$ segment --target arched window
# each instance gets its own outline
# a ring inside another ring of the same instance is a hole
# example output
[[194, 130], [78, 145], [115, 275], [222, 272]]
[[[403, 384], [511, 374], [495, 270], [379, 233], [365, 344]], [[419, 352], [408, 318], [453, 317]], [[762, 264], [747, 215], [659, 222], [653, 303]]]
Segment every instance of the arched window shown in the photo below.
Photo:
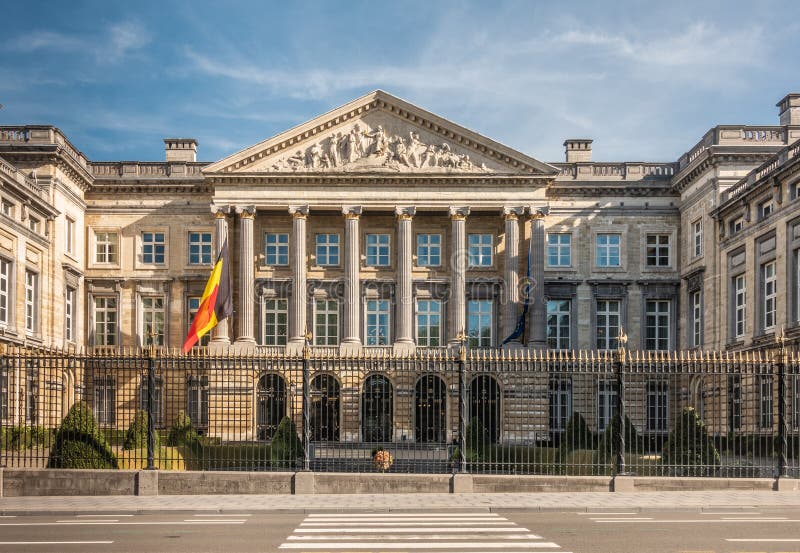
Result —
[[286, 414], [286, 387], [285, 380], [277, 374], [265, 374], [259, 379], [257, 389], [256, 424], [257, 435], [259, 440], [271, 440], [280, 422]]
[[319, 374], [312, 379], [310, 390], [311, 394], [311, 421], [312, 441], [339, 441], [339, 435], [340, 384], [333, 375], [326, 374]]
[[362, 440], [368, 442], [387, 442], [392, 441], [393, 417], [393, 401], [392, 384], [384, 375], [374, 374], [365, 379], [362, 395]]
[[499, 438], [501, 399], [499, 386], [495, 378], [489, 375], [484, 374], [473, 377], [469, 388], [470, 408], [468, 424], [472, 423], [473, 419], [477, 418], [491, 443], [497, 443]]
[[425, 375], [419, 379], [416, 385], [416, 392], [415, 396], [416, 402], [415, 433], [416, 441], [420, 443], [438, 443], [445, 442], [447, 437], [446, 426], [446, 387], [444, 382], [440, 377], [433, 375]]

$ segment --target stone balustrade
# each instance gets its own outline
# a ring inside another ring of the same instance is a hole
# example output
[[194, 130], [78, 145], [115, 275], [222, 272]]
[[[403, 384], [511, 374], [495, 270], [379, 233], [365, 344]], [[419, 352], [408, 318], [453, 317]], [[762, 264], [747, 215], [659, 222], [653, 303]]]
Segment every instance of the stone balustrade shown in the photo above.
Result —
[[96, 162], [90, 164], [90, 171], [95, 178], [127, 179], [152, 178], [182, 178], [193, 177], [202, 178], [202, 169], [205, 163], [167, 162]]
[[725, 203], [729, 201], [740, 197], [755, 187], [762, 183], [771, 175], [791, 161], [800, 155], [800, 139], [796, 142], [780, 151], [777, 155], [753, 170], [744, 178], [735, 185], [722, 193], [722, 202]]
[[669, 179], [674, 175], [677, 169], [677, 164], [669, 162], [663, 163], [610, 162], [576, 162], [572, 163], [550, 163], [559, 170], [556, 180], [603, 180], [626, 181], [637, 181], [647, 179]]
[[37, 197], [47, 200], [43, 189], [31, 179], [18, 170], [13, 167], [0, 158], [0, 172], [7, 176], [19, 185]]
[[710, 146], [775, 146], [786, 145], [788, 141], [788, 135], [784, 126], [732, 126], [716, 126], [709, 130], [698, 143], [680, 157], [678, 163], [680, 170], [693, 162], [705, 152]]

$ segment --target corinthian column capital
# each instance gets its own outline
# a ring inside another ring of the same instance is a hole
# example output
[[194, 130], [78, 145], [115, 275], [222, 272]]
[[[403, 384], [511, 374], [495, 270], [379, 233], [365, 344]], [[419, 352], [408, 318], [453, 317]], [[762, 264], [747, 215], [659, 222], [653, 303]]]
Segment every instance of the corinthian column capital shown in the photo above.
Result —
[[342, 206], [342, 212], [346, 219], [356, 219], [360, 218], [360, 217], [363, 212], [362, 206]]
[[470, 213], [470, 206], [449, 206], [449, 215], [452, 220], [465, 220]]
[[529, 206], [528, 210], [529, 210], [531, 220], [532, 219], [542, 219], [549, 214], [549, 205], [541, 205], [539, 206]]
[[254, 218], [256, 212], [256, 208], [252, 204], [247, 206], [236, 206], [235, 210], [237, 214], [239, 214], [241, 218], [245, 219], [248, 218]]
[[415, 216], [416, 212], [416, 206], [395, 206], [395, 213], [398, 219], [403, 220], [410, 220]]
[[309, 211], [309, 205], [293, 205], [288, 208], [289, 213], [291, 214], [293, 218], [307, 218]]
[[501, 215], [507, 220], [511, 219], [514, 220], [518, 219], [518, 217], [524, 214], [524, 207], [520, 206], [504, 206], [501, 211]]

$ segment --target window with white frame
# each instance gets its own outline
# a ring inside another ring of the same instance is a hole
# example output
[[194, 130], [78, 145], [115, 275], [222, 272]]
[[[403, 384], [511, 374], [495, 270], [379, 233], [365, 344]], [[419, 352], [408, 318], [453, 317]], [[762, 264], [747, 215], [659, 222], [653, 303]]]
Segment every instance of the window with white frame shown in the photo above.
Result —
[[648, 234], [646, 237], [646, 265], [649, 267], [669, 267], [670, 263], [671, 249], [671, 236], [668, 234]]
[[26, 421], [31, 424], [35, 424], [38, 422], [39, 392], [39, 365], [37, 359], [26, 359], [25, 380], [25, 408], [24, 410]]
[[11, 292], [12, 290], [12, 262], [4, 258], [0, 257], [0, 325], [5, 326], [10, 325], [13, 305]]
[[38, 234], [41, 234], [41, 221], [39, 218], [29, 215], [28, 220], [28, 228], [32, 231]]
[[114, 377], [109, 375], [94, 376], [93, 383], [93, 408], [95, 417], [98, 423], [102, 426], [109, 426], [114, 424], [116, 419], [116, 383]]
[[374, 267], [385, 267], [390, 265], [390, 234], [366, 234], [366, 265]]
[[[187, 333], [200, 307], [200, 305], [203, 297], [197, 296], [189, 296], [187, 299]], [[207, 346], [210, 342], [211, 334], [209, 331], [197, 341], [196, 345], [203, 346]]]
[[142, 326], [141, 330], [142, 342], [144, 345], [165, 346], [165, 301], [164, 296], [144, 296], [140, 298], [141, 308]]
[[9, 362], [5, 359], [0, 359], [0, 424], [5, 423], [9, 417], [9, 407], [11, 398], [9, 384]]
[[742, 396], [741, 375], [736, 375], [729, 375], [727, 385], [727, 400], [728, 430], [731, 432], [741, 430], [742, 414]]
[[800, 376], [794, 375], [793, 380], [794, 384], [793, 388], [794, 392], [793, 395], [794, 409], [793, 413], [794, 413], [792, 420], [793, 420], [793, 427], [796, 429], [800, 429]]
[[740, 216], [733, 219], [729, 222], [729, 229], [731, 234], [736, 233], [742, 230], [744, 226], [744, 216]]
[[617, 267], [621, 266], [621, 235], [617, 233], [601, 233], [596, 235], [596, 265], [599, 267]]
[[200, 429], [204, 429], [208, 426], [209, 388], [209, 381], [208, 376], [196, 375], [190, 375], [187, 379], [187, 413], [192, 423], [193, 427]]
[[547, 238], [547, 253], [548, 265], [551, 267], [571, 267], [571, 233], [548, 233]]
[[547, 301], [547, 332], [548, 348], [558, 350], [568, 350], [571, 346], [570, 338], [571, 320], [571, 300], [556, 299]]
[[690, 305], [692, 318], [691, 321], [692, 326], [691, 343], [691, 347], [700, 347], [702, 344], [702, 295], [700, 290], [690, 293]]
[[4, 215], [9, 216], [7, 217], [13, 218], [14, 214], [14, 205], [11, 201], [4, 199], [0, 200], [0, 211]]
[[370, 346], [375, 346], [388, 345], [390, 338], [390, 324], [391, 306], [389, 300], [368, 300], [366, 303], [366, 328], [365, 345]]
[[793, 280], [792, 284], [795, 296], [794, 322], [800, 322], [800, 249], [795, 249], [793, 252], [794, 264], [792, 272]]
[[649, 380], [647, 384], [647, 430], [650, 431], [664, 432], [668, 431], [668, 382], [663, 380]]
[[693, 253], [693, 257], [699, 257], [702, 253], [702, 245], [703, 235], [702, 218], [692, 223], [692, 237]]
[[549, 388], [548, 392], [549, 406], [549, 428], [551, 432], [562, 432], [566, 430], [568, 422], [572, 413], [572, 381], [570, 377], [562, 376], [554, 376], [549, 378]]
[[598, 300], [596, 307], [596, 347], [600, 350], [608, 350], [617, 349], [620, 326], [620, 310], [621, 302], [618, 300]]
[[263, 339], [261, 344], [266, 345], [281, 346], [286, 345], [287, 339], [288, 303], [287, 299], [274, 298], [268, 299], [265, 298], [262, 303]]
[[69, 217], [65, 217], [65, 249], [66, 253], [70, 254], [74, 254], [75, 240], [75, 233], [76, 225], [75, 220]]
[[315, 345], [328, 346], [334, 346], [339, 344], [339, 304], [338, 300], [332, 299], [317, 299], [315, 302], [315, 326], [314, 341]]
[[265, 264], [269, 266], [285, 266], [289, 265], [289, 233], [265, 233]]
[[758, 377], [759, 383], [759, 427], [769, 429], [773, 427], [774, 392], [773, 387], [773, 377], [770, 375], [761, 375]]
[[165, 237], [165, 233], [161, 232], [144, 232], [141, 234], [142, 246], [142, 262], [146, 264], [165, 264], [165, 259], [166, 246]]
[[117, 345], [117, 322], [118, 318], [117, 303], [117, 297], [99, 296], [94, 298], [94, 345], [101, 346], [113, 346]]
[[770, 199], [760, 203], [758, 207], [759, 220], [763, 220], [767, 218], [774, 212], [775, 208], [774, 200], [770, 198]]
[[316, 263], [320, 266], [334, 266], [339, 265], [339, 234], [316, 234]]
[[417, 345], [427, 347], [437, 347], [441, 345], [441, 300], [417, 300]]
[[[160, 428], [164, 426], [163, 399], [163, 380], [161, 376], [156, 375], [153, 390], [153, 404], [154, 426]], [[140, 389], [140, 410], [147, 412], [148, 410], [149, 381], [146, 374], [141, 378]]]
[[744, 336], [745, 332], [746, 310], [746, 276], [743, 274], [733, 277], [734, 297], [734, 334], [736, 338]]
[[668, 300], [646, 300], [645, 343], [645, 349], [650, 350], [668, 350], [670, 346], [670, 308], [671, 302]]
[[441, 255], [442, 239], [441, 234], [417, 234], [417, 265], [422, 267], [441, 266]]
[[599, 432], [604, 432], [612, 422], [617, 413], [617, 403], [618, 387], [616, 381], [604, 379], [598, 381], [597, 414], [597, 426]]
[[101, 232], [95, 232], [95, 263], [103, 263], [112, 264], [117, 262], [118, 242], [118, 234], [115, 232], [99, 231]]
[[773, 329], [775, 325], [777, 309], [776, 305], [777, 297], [777, 289], [776, 266], [775, 260], [761, 265], [762, 288], [762, 318], [763, 330]]
[[212, 263], [212, 232], [193, 232], [188, 233], [189, 251], [189, 264], [196, 265], [207, 265]]
[[67, 287], [65, 293], [65, 339], [68, 341], [75, 341], [75, 320], [76, 298], [76, 292], [75, 288]]
[[490, 300], [469, 300], [467, 306], [467, 322], [468, 344], [470, 348], [485, 348], [492, 347], [494, 342], [493, 315], [493, 302]]
[[39, 321], [39, 277], [38, 273], [26, 269], [25, 276], [25, 329], [27, 334], [34, 334], [38, 331]]
[[490, 267], [493, 263], [492, 257], [493, 247], [493, 238], [491, 234], [468, 234], [468, 265], [471, 267]]

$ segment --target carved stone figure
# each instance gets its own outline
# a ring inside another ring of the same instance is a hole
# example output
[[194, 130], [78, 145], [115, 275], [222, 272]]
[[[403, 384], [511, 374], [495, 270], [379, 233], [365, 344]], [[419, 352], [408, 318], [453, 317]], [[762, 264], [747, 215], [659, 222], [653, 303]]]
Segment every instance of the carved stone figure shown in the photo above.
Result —
[[348, 151], [347, 152], [347, 160], [351, 163], [357, 160], [361, 155], [361, 132], [358, 124], [357, 123], [348, 135], [347, 140]]
[[340, 164], [340, 152], [339, 152], [341, 137], [341, 133], [335, 133], [330, 135], [328, 146], [328, 150], [327, 155], [329, 159], [330, 165], [333, 167], [338, 167]]

